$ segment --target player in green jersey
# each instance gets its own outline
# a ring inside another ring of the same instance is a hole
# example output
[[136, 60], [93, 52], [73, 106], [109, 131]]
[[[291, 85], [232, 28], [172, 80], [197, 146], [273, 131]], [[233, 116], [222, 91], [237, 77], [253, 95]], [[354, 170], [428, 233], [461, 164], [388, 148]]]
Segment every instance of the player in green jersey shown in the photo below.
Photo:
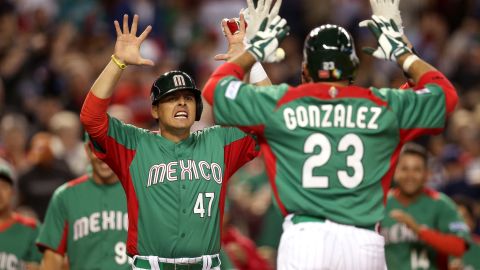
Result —
[[454, 88], [444, 75], [412, 53], [393, 22], [374, 15], [368, 25], [378, 41], [378, 48], [366, 50], [387, 60], [394, 61], [408, 73], [416, 84], [416, 89], [402, 90], [386, 88], [364, 88], [352, 85], [358, 65], [353, 38], [344, 28], [334, 25], [323, 25], [312, 30], [305, 40], [302, 74], [303, 84], [297, 87], [284, 84], [267, 87], [258, 87], [242, 82], [243, 76], [256, 61], [270, 62], [277, 60], [276, 49], [288, 31], [285, 20], [278, 17], [269, 20], [263, 6], [258, 4], [258, 20], [263, 22], [244, 53], [219, 67], [207, 82], [203, 95], [213, 107], [214, 117], [217, 124], [238, 126], [244, 131], [256, 133], [261, 146], [277, 205], [286, 217], [278, 257], [278, 269], [385, 269], [384, 238], [374, 231], [384, 215], [384, 200], [402, 144], [420, 135], [435, 133], [443, 129], [447, 115], [454, 110], [458, 98]]
[[474, 233], [476, 226], [476, 222], [474, 209], [475, 205], [474, 201], [466, 197], [460, 196], [455, 196], [453, 199], [457, 206], [459, 213], [465, 221], [470, 230], [471, 234], [471, 240], [470, 245], [468, 251], [464, 253], [463, 257], [459, 258], [454, 258], [449, 264], [449, 270], [480, 270], [480, 236]]
[[448, 261], [446, 256], [462, 256], [466, 249], [469, 230], [459, 214], [453, 201], [443, 194], [425, 187], [428, 176], [427, 153], [421, 146], [407, 143], [400, 154], [394, 177], [397, 187], [391, 190], [388, 195], [386, 207], [386, 215], [381, 224], [381, 232], [386, 242], [385, 250], [388, 269], [411, 270], [423, 269], [421, 270], [446, 269]]
[[37, 269], [42, 256], [35, 247], [35, 240], [38, 234], [40, 224], [33, 219], [25, 217], [19, 214], [13, 212], [13, 198], [14, 194], [13, 177], [11, 167], [7, 162], [2, 160], [0, 163], [0, 270], [33, 270]]
[[126, 242], [128, 224], [127, 207], [124, 193], [118, 178], [108, 166], [94, 155], [87, 141], [85, 148], [90, 161], [90, 168], [87, 174], [64, 184], [55, 191], [49, 204], [42, 229], [37, 240], [37, 245], [44, 254], [41, 266], [41, 270], [61, 270], [64, 263], [64, 256], [68, 256], [68, 262], [70, 270], [91, 269], [107, 270], [120, 269], [131, 269], [126, 252]]
[[133, 258], [133, 269], [219, 269], [220, 231], [227, 182], [231, 175], [242, 165], [255, 157], [258, 153], [255, 140], [250, 136], [236, 128], [224, 128], [217, 126], [191, 133], [192, 124], [201, 117], [202, 103], [200, 92], [189, 75], [180, 71], [174, 71], [163, 74], [153, 83], [151, 91], [152, 115], [158, 122], [159, 132], [154, 132], [125, 124], [106, 113], [115, 85], [127, 65], [153, 65], [152, 61], [142, 58], [139, 52], [139, 47], [151, 30], [151, 25], [137, 38], [138, 15], [134, 17], [130, 28], [127, 14], [123, 19], [123, 30], [115, 20], [117, 39], [112, 58], [94, 84], [85, 101], [81, 113], [81, 120], [95, 147], [95, 154], [109, 165], [119, 177], [127, 196], [129, 220], [127, 246], [127, 254]]

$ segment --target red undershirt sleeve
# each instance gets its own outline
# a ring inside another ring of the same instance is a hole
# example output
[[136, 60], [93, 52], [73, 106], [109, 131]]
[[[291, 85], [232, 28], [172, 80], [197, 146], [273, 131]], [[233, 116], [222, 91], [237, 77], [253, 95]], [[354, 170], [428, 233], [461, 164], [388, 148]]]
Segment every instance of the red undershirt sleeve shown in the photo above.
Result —
[[424, 74], [420, 79], [416, 86], [416, 90], [424, 88], [426, 84], [435, 84], [439, 85], [444, 93], [445, 97], [446, 109], [446, 117], [453, 112], [455, 108], [458, 101], [458, 97], [457, 93], [455, 89], [451, 83], [441, 72], [437, 71], [431, 71]]
[[97, 97], [90, 91], [87, 96], [82, 107], [80, 115], [80, 119], [85, 129], [90, 136], [103, 148], [105, 148], [106, 139], [108, 130], [108, 117], [106, 112], [112, 98], [102, 99]]
[[454, 256], [462, 256], [467, 249], [467, 244], [464, 239], [454, 235], [450, 234], [444, 234], [434, 230], [426, 228], [421, 228], [418, 235], [421, 240], [422, 240], [434, 248], [438, 251], [442, 253]]
[[232, 63], [227, 62], [222, 65], [216, 69], [207, 82], [204, 88], [203, 92], [203, 96], [207, 102], [211, 105], [213, 105], [214, 99], [214, 92], [219, 81], [223, 78], [229, 76], [233, 76], [240, 80], [242, 80], [245, 74], [245, 72], [239, 65]]

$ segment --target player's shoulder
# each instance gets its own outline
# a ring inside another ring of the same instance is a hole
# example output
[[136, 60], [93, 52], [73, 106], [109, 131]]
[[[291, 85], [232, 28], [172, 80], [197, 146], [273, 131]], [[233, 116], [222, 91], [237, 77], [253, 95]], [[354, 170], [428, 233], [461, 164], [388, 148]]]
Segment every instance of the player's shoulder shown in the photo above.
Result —
[[62, 195], [70, 190], [78, 188], [88, 183], [88, 180], [91, 178], [87, 175], [83, 175], [79, 177], [66, 182], [57, 188], [54, 193], [54, 196], [62, 196]]
[[431, 188], [427, 187], [425, 187], [422, 192], [422, 194], [428, 198], [433, 200], [436, 201], [440, 200], [443, 194], [440, 192]]
[[26, 216], [19, 213], [14, 213], [13, 215], [13, 219], [16, 224], [18, 224], [23, 227], [29, 228], [34, 230], [37, 229], [40, 224], [36, 219], [29, 217]]
[[451, 208], [455, 208], [455, 204], [451, 198], [445, 194], [439, 191], [427, 187], [423, 189], [423, 195], [437, 204], [441, 207], [445, 207], [447, 206]]
[[198, 130], [192, 133], [192, 137], [193, 135], [197, 141], [202, 140], [229, 143], [229, 141], [243, 138], [249, 134], [246, 133], [239, 128], [233, 127], [228, 127], [217, 125], [213, 125], [215, 126], [208, 127], [201, 130]]

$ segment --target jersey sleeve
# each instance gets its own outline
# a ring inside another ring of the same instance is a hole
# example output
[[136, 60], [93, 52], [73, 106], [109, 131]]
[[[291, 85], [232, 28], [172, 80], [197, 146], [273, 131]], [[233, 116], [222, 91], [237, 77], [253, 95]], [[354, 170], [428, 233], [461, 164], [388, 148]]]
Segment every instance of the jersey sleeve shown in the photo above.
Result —
[[441, 194], [438, 207], [439, 214], [438, 225], [439, 230], [444, 233], [453, 234], [464, 239], [464, 240], [470, 241], [470, 235], [469, 228], [461, 217], [457, 210], [453, 201], [445, 195]]
[[66, 251], [67, 244], [68, 224], [69, 223], [66, 209], [63, 200], [63, 196], [66, 185], [63, 185], [55, 191], [49, 204], [44, 221], [44, 223], [40, 230], [36, 243], [36, 244], [42, 252], [46, 249], [50, 249], [55, 252], [64, 255]]
[[258, 126], [264, 125], [269, 119], [275, 109], [279, 99], [281, 98], [288, 88], [288, 85], [284, 84], [276, 86], [256, 86], [244, 83], [233, 77], [228, 77], [221, 80], [217, 87], [214, 96], [213, 111], [216, 124], [239, 126], [245, 131], [256, 130]]
[[31, 262], [40, 263], [42, 258], [42, 254], [38, 249], [36, 246], [36, 239], [38, 238], [40, 230], [42, 226], [43, 225], [38, 222], [33, 230], [32, 235], [30, 246], [31, 247], [29, 251], [26, 256], [25, 261], [27, 262]]
[[258, 129], [267, 122], [275, 109], [278, 101], [288, 89], [288, 85], [285, 84], [272, 86], [256, 86], [244, 83], [241, 80], [244, 74], [240, 67], [232, 63], [225, 63], [216, 70], [206, 84], [203, 94], [206, 101], [213, 106], [214, 119], [217, 124], [224, 125], [230, 125], [239, 127], [245, 131], [259, 131]]
[[396, 116], [398, 120], [398, 125], [401, 130], [403, 141], [411, 140], [421, 135], [430, 134], [435, 134], [442, 131], [447, 117], [455, 108], [458, 98], [455, 90], [449, 81], [439, 72], [427, 72], [420, 80], [415, 89], [403, 89], [405, 90], [387, 88], [377, 89], [372, 89], [374, 93], [387, 100], [390, 108]]
[[124, 123], [114, 117], [108, 116], [108, 131], [104, 143], [100, 143], [90, 135], [91, 142], [90, 146], [94, 153], [98, 157], [108, 164], [121, 180], [125, 179], [125, 175], [128, 171], [129, 166], [136, 149], [139, 141], [142, 135], [148, 131], [138, 128], [132, 125]]
[[246, 133], [242, 131], [237, 128], [221, 128], [224, 134], [225, 144], [224, 149], [224, 153], [226, 168], [226, 179], [230, 178], [239, 168], [249, 161], [253, 159], [257, 156], [259, 152], [259, 147], [256, 138], [252, 135]]

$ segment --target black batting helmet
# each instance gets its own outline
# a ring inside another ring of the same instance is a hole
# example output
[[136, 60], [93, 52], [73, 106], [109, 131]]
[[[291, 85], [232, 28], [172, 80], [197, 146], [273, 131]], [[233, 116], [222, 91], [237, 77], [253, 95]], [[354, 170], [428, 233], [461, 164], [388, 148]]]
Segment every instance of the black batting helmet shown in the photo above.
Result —
[[158, 101], [167, 95], [176, 91], [183, 90], [189, 90], [194, 94], [196, 101], [196, 110], [195, 121], [199, 121], [203, 110], [203, 105], [201, 97], [201, 91], [197, 89], [195, 83], [191, 77], [187, 73], [180, 71], [172, 71], [165, 73], [155, 80], [151, 88], [151, 92], [150, 96], [152, 105], [156, 104]]
[[335, 81], [348, 80], [352, 82], [355, 76], [359, 61], [355, 51], [353, 39], [349, 33], [342, 27], [330, 24], [326, 24], [313, 29], [305, 39], [303, 52], [304, 58], [303, 60], [313, 81]]

